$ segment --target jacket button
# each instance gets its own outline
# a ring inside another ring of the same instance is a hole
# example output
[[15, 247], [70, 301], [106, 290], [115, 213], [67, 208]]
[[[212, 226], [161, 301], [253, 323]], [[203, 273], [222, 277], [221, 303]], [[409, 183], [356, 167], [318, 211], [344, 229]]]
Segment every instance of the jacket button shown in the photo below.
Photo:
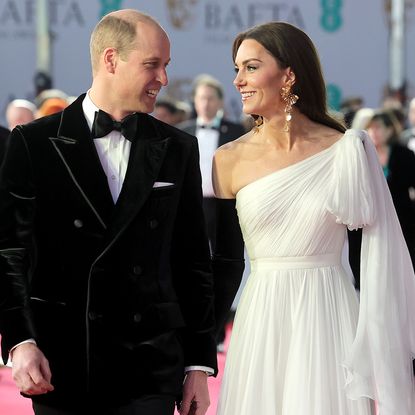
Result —
[[149, 225], [150, 223], [150, 228], [153, 229], [157, 228], [159, 223], [158, 222], [156, 219], [151, 219]]
[[136, 275], [141, 275], [142, 273], [142, 267], [138, 265], [137, 265], [133, 267], [133, 273]]
[[133, 319], [135, 323], [140, 323], [142, 318], [141, 314], [140, 313], [136, 313], [135, 315], [134, 313]]
[[76, 228], [81, 228], [83, 227], [83, 223], [82, 220], [79, 219], [75, 219], [73, 223]]

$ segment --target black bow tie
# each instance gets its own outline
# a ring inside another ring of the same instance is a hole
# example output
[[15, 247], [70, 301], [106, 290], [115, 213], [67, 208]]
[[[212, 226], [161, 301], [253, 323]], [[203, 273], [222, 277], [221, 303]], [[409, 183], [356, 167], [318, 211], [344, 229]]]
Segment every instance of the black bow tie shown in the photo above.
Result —
[[92, 127], [92, 138], [98, 138], [103, 137], [110, 133], [110, 132], [114, 130], [119, 131], [127, 139], [132, 142], [135, 139], [137, 130], [137, 124], [138, 118], [136, 113], [131, 114], [124, 118], [120, 121], [113, 120], [109, 114], [101, 110], [97, 111], [99, 112], [95, 112], [94, 121]]
[[207, 124], [201, 124], [197, 126], [199, 127], [197, 128], [208, 129], [215, 130], [219, 130], [219, 128], [213, 125]]

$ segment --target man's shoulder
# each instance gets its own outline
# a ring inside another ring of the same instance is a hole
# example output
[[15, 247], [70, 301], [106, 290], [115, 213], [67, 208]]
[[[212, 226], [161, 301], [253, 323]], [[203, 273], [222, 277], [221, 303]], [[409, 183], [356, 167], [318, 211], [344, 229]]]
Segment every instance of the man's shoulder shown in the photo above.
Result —
[[59, 113], [52, 114], [35, 120], [23, 125], [19, 125], [15, 127], [23, 136], [27, 138], [34, 137], [49, 136], [57, 133], [61, 120], [62, 114], [60, 111]]
[[56, 136], [63, 122], [70, 124], [79, 120], [79, 116], [83, 116], [82, 103], [85, 94], [82, 94], [73, 102], [63, 110], [37, 119], [26, 124], [16, 127], [25, 137], [29, 138], [33, 136], [38, 137], [49, 136]]

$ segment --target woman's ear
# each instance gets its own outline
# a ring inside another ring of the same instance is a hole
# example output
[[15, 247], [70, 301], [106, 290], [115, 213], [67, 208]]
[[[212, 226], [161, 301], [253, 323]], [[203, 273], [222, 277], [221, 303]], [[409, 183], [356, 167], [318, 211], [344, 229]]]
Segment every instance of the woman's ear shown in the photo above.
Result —
[[293, 85], [295, 83], [296, 79], [295, 73], [290, 69], [292, 68], [289, 68], [289, 74], [288, 72], [289, 82]]
[[292, 70], [291, 67], [287, 67], [285, 70], [285, 80], [286, 84], [291, 86], [294, 85], [296, 79], [295, 74]]

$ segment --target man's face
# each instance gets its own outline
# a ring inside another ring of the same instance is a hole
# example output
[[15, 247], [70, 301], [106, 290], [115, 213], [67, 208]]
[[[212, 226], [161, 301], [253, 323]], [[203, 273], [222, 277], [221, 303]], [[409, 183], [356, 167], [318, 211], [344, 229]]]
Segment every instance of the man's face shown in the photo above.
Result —
[[218, 110], [222, 108], [222, 101], [219, 97], [217, 91], [213, 87], [205, 85], [199, 85], [195, 91], [194, 102], [196, 112], [198, 116], [207, 122], [211, 121], [217, 114]]
[[159, 26], [149, 23], [138, 23], [137, 28], [137, 44], [124, 61], [118, 56], [117, 64], [114, 74], [114, 82], [113, 84], [114, 92], [117, 96], [118, 105], [125, 114], [136, 112], [151, 113], [154, 109], [155, 102], [158, 94], [162, 87], [168, 84], [166, 68], [170, 60], [170, 43], [166, 34]]

